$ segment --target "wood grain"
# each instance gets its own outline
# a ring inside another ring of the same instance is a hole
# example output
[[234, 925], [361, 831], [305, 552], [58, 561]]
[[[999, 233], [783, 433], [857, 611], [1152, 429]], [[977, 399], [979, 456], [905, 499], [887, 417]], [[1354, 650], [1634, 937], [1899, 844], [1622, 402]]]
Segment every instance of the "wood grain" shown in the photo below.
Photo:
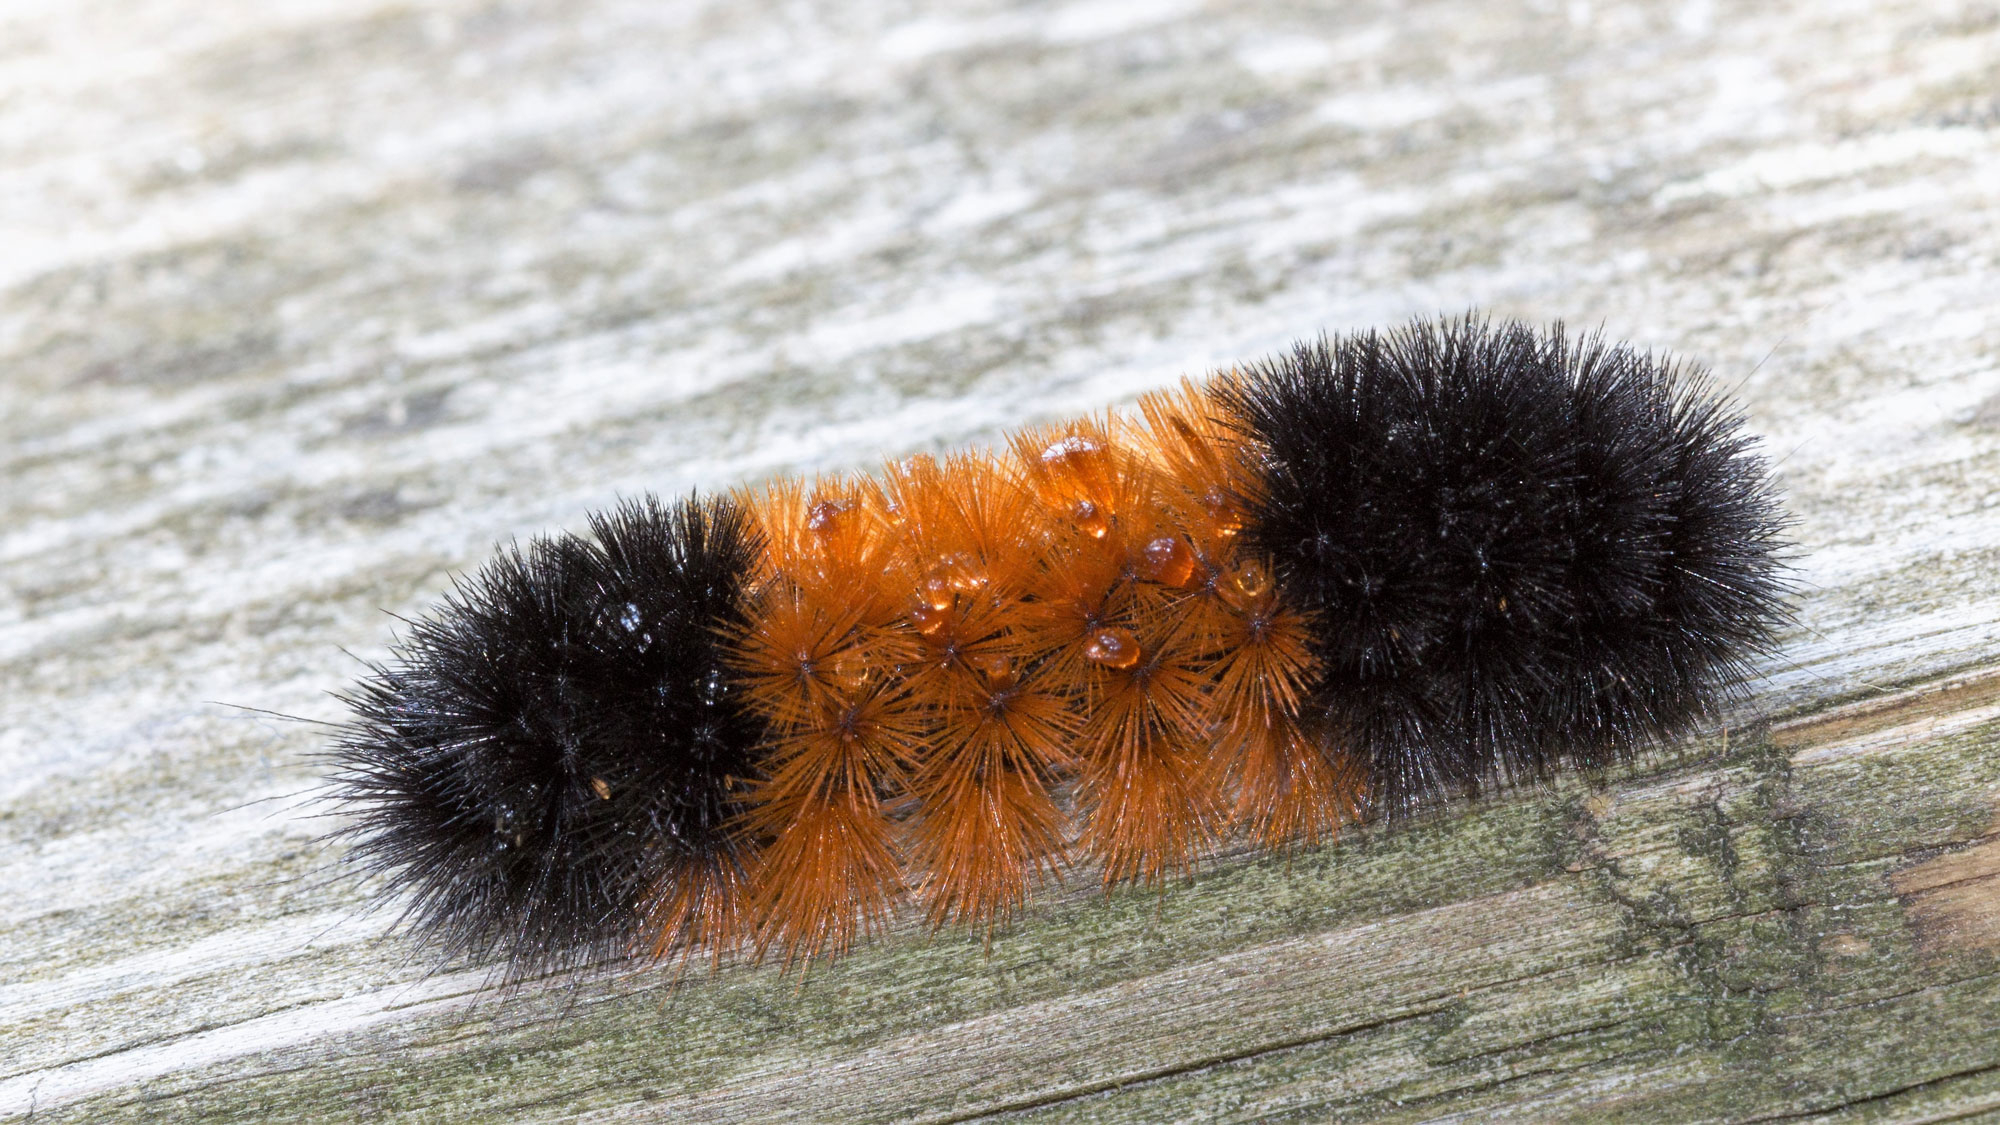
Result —
[[[2000, 8], [1974, 1], [1046, 3], [27, 0], [0, 10], [0, 1110], [37, 1120], [1330, 1120], [1945, 1121], [2000, 1114], [2000, 960], [1994, 891], [2000, 752]], [[1795, 516], [1799, 622], [1722, 728], [1609, 777], [1573, 778], [1283, 858], [1223, 851], [1189, 882], [1099, 896], [1081, 876], [991, 941], [905, 926], [804, 979], [745, 964], [687, 977], [632, 966], [494, 995], [477, 967], [436, 970], [338, 869], [312, 794], [335, 690], [461, 572], [503, 540], [570, 526], [622, 494], [725, 486], [991, 440], [1010, 427], [1099, 408], [1310, 334], [1467, 309], [1587, 326], [1712, 367], [1766, 436]]]

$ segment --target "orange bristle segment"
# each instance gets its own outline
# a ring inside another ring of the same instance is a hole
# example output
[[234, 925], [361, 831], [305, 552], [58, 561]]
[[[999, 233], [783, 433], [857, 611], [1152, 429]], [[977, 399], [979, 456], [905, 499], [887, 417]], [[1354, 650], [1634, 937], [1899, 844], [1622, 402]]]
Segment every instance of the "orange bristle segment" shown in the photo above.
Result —
[[1214, 652], [1205, 701], [1214, 748], [1206, 762], [1206, 791], [1235, 793], [1230, 826], [1247, 829], [1266, 848], [1332, 838], [1340, 824], [1359, 818], [1363, 783], [1359, 770], [1319, 734], [1300, 729], [1299, 705], [1316, 671], [1308, 643], [1309, 621], [1275, 583], [1269, 561], [1243, 553], [1237, 536], [1260, 481], [1211, 393], [1184, 381], [1179, 391], [1144, 395], [1139, 404], [1144, 425], [1131, 427], [1131, 439], [1155, 465], [1166, 484], [1164, 500], [1198, 555], [1201, 590], [1179, 610]]
[[753, 503], [767, 541], [766, 570], [737, 651], [737, 669], [748, 705], [769, 723], [766, 775], [751, 785], [744, 831], [764, 844], [751, 887], [748, 928], [760, 952], [778, 946], [788, 960], [844, 951], [856, 934], [880, 927], [903, 888], [892, 805], [907, 788], [908, 774], [926, 737], [922, 715], [903, 682], [887, 673], [913, 658], [919, 650], [881, 585], [893, 544], [880, 520], [880, 489], [868, 481], [821, 481], [809, 491], [789, 482], [775, 486]]
[[1064, 845], [1064, 821], [1049, 789], [1058, 771], [1069, 763], [1067, 748], [1076, 726], [1072, 708], [1025, 646], [1022, 634], [1025, 607], [1040, 594], [1047, 573], [1042, 540], [1032, 532], [1032, 495], [989, 457], [957, 457], [943, 462], [918, 457], [891, 467], [884, 482], [891, 522], [900, 531], [897, 564], [886, 577], [908, 601], [924, 653], [907, 672], [910, 690], [927, 717], [926, 750], [911, 782], [918, 804], [912, 830], [912, 855], [927, 916], [935, 926], [953, 920], [992, 927], [1020, 907], [1034, 878], [1055, 870]]
[[[751, 909], [758, 951], [781, 948], [786, 962], [845, 952], [856, 935], [881, 929], [905, 887], [893, 827], [882, 792], [907, 763], [907, 750], [866, 705], [855, 709], [846, 728], [811, 732], [777, 748], [784, 761], [762, 794], [748, 825], [767, 839], [752, 890]], [[913, 725], [901, 735], [915, 736]]]
[[745, 904], [751, 887], [747, 873], [733, 863], [698, 864], [684, 863], [668, 866], [654, 884], [652, 900], [645, 909], [647, 925], [653, 935], [645, 951], [658, 960], [677, 953], [689, 958], [699, 948], [707, 948], [718, 963], [724, 952], [740, 943], [746, 933]]
[[1359, 819], [1364, 783], [1358, 766], [1320, 732], [1301, 728], [1298, 706], [1315, 667], [1307, 645], [1305, 615], [1285, 602], [1260, 561], [1240, 560], [1217, 580], [1218, 600], [1232, 608], [1211, 674], [1215, 681], [1209, 704], [1221, 722], [1210, 767], [1213, 787], [1236, 793], [1231, 824], [1247, 829], [1262, 846], [1277, 849], [1299, 842], [1310, 845], [1336, 836], [1339, 825]]
[[1077, 749], [1081, 764], [1079, 795], [1086, 817], [1081, 845], [1102, 863], [1105, 883], [1133, 877], [1153, 881], [1191, 867], [1200, 847], [1207, 841], [1217, 812], [1211, 791], [1203, 783], [1209, 724], [1203, 667], [1207, 660], [1192, 631], [1182, 627], [1166, 612], [1173, 600], [1142, 589], [1127, 590], [1114, 620], [1129, 621], [1136, 629], [1110, 624], [1087, 644], [1092, 664], [1087, 689], [1092, 707]]
[[1082, 698], [1087, 712], [1090, 663], [1084, 651], [1101, 629], [1132, 623], [1113, 621], [1113, 596], [1131, 581], [1135, 549], [1143, 549], [1160, 517], [1149, 466], [1113, 440], [1109, 423], [1087, 418], [1064, 427], [1032, 429], [1015, 434], [1010, 441], [1018, 473], [1036, 502], [1027, 510], [1028, 528], [1047, 545], [1046, 576], [1024, 622], [1026, 643], [1037, 658], [1049, 661], [1065, 693]]
[[[1178, 390], [1142, 395], [1138, 404], [1143, 424], [1128, 423], [1129, 438], [1155, 465], [1168, 486], [1163, 500], [1180, 528], [1203, 558], [1213, 559], [1234, 550], [1235, 541], [1246, 520], [1246, 507], [1259, 493], [1262, 478], [1249, 461], [1244, 446], [1225, 420], [1219, 404], [1210, 391], [1184, 380]], [[1230, 377], [1226, 374], [1217, 377], [1217, 383]]]
[[1201, 782], [1212, 723], [1204, 700], [1212, 631], [1193, 626], [1182, 612], [1195, 571], [1162, 497], [1167, 487], [1153, 462], [1133, 447], [1115, 419], [1087, 419], [1064, 427], [1023, 432], [1011, 442], [1023, 475], [1040, 501], [1042, 532], [1052, 544], [1050, 593], [1030, 616], [1029, 632], [1067, 694], [1079, 700], [1086, 717], [1077, 743], [1078, 797], [1084, 816], [1081, 846], [1101, 864], [1106, 882], [1137, 877], [1153, 880], [1190, 867], [1217, 813], [1212, 795]]
[[1056, 870], [1064, 847], [1064, 820], [1049, 787], [1074, 725], [1064, 699], [1051, 692], [1001, 680], [984, 701], [951, 710], [914, 785], [921, 806], [913, 830], [913, 856], [923, 877], [919, 888], [932, 924], [958, 921], [991, 927], [1005, 920], [1022, 904], [1033, 879]]
[[[1107, 415], [1015, 434], [1007, 456], [914, 457], [888, 466], [882, 478], [776, 484], [751, 502], [768, 546], [734, 664], [748, 704], [767, 724], [765, 776], [750, 782], [742, 831], [762, 846], [754, 872], [713, 896], [661, 905], [659, 949], [694, 938], [746, 937], [790, 960], [837, 952], [882, 923], [912, 885], [931, 924], [999, 925], [1023, 906], [1033, 885], [1068, 862], [1070, 843], [1101, 866], [1104, 881], [1159, 880], [1189, 869], [1218, 832], [1245, 827], [1268, 847], [1327, 838], [1356, 814], [1361, 787], [1350, 762], [1299, 723], [1300, 702], [1315, 673], [1304, 615], [1274, 587], [1266, 561], [1244, 556], [1237, 539], [1257, 475], [1207, 393], [1187, 385], [1140, 401], [1140, 420]], [[1074, 778], [1074, 823], [1055, 793], [1064, 778]], [[744, 902], [733, 914], [719, 899], [732, 892]]]
[[1224, 733], [1219, 742], [1222, 751], [1214, 765], [1227, 771], [1225, 784], [1236, 793], [1230, 821], [1248, 832], [1260, 847], [1276, 851], [1300, 845], [1311, 846], [1336, 838], [1339, 827], [1361, 819], [1364, 782], [1360, 762], [1293, 723], [1280, 720], [1266, 725], [1247, 723]]

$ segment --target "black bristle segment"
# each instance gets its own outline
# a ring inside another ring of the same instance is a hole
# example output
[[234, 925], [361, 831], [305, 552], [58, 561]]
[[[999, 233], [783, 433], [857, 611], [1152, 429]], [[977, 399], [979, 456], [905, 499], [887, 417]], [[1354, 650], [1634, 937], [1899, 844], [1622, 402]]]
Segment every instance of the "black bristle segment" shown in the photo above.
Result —
[[1559, 765], [1595, 769], [1683, 731], [1725, 701], [1786, 616], [1779, 536], [1784, 522], [1769, 471], [1736, 410], [1699, 375], [1594, 337], [1572, 343], [1561, 330], [1467, 319], [1418, 323], [1395, 332], [1323, 339], [1218, 384], [1226, 408], [1260, 454], [1266, 479], [1244, 534], [1275, 558], [1282, 580], [1315, 615], [1316, 648], [1327, 669], [1313, 696], [1317, 716], [1370, 765], [1372, 802], [1387, 814], [1493, 783], [1540, 778]]
[[595, 541], [567, 535], [505, 550], [412, 627], [393, 652], [346, 700], [354, 713], [336, 747], [332, 794], [356, 816], [346, 830], [356, 862], [412, 893], [407, 916], [416, 932], [451, 958], [503, 961], [509, 979], [574, 967], [630, 952], [658, 881], [678, 870], [742, 866], [748, 858], [730, 826], [743, 780], [753, 776], [761, 726], [735, 701], [723, 656], [722, 632], [741, 625], [741, 591], [760, 550], [747, 514], [734, 499], [715, 498], [664, 505], [649, 496], [592, 518]]

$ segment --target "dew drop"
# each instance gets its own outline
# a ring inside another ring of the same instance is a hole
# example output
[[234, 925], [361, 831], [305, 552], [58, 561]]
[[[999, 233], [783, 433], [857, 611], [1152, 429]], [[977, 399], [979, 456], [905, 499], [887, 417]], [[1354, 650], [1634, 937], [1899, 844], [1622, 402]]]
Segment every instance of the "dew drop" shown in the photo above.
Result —
[[1163, 536], [1149, 541], [1144, 548], [1138, 570], [1142, 577], [1171, 587], [1181, 587], [1187, 584], [1194, 567], [1193, 554], [1179, 537]]
[[845, 521], [844, 516], [853, 506], [850, 501], [837, 498], [820, 499], [812, 505], [808, 511], [807, 528], [823, 538], [837, 534]]
[[1086, 659], [1105, 667], [1115, 669], [1127, 669], [1137, 664], [1142, 653], [1136, 639], [1129, 631], [1118, 628], [1105, 628], [1094, 633], [1086, 645], [1084, 652]]
[[1102, 444], [1081, 434], [1072, 434], [1050, 445], [1041, 452], [1040, 459], [1047, 465], [1061, 465], [1074, 468], [1094, 460], [1103, 453]]
[[1246, 559], [1237, 563], [1217, 586], [1217, 592], [1227, 604], [1238, 610], [1247, 612], [1257, 607], [1272, 587], [1268, 569], [1258, 560]]
[[1210, 488], [1204, 496], [1203, 502], [1208, 511], [1206, 526], [1215, 537], [1227, 539], [1236, 536], [1243, 526], [1243, 517], [1229, 497], [1218, 488]]
[[829, 666], [828, 673], [834, 684], [848, 691], [858, 691], [866, 687], [875, 672], [871, 662], [860, 652], [850, 649], [835, 657]]
[[722, 670], [718, 668], [712, 668], [702, 680], [697, 691], [703, 703], [711, 705], [719, 703], [728, 689]]
[[974, 594], [985, 588], [988, 582], [987, 571], [982, 561], [971, 553], [955, 553], [942, 560], [940, 576], [953, 592]]
[[919, 632], [927, 636], [934, 636], [944, 629], [952, 617], [951, 607], [936, 608], [927, 602], [921, 602], [918, 606], [910, 612], [909, 616]]
[[1094, 538], [1101, 539], [1108, 533], [1110, 526], [1109, 518], [1098, 505], [1088, 500], [1078, 501], [1072, 511], [1072, 517], [1080, 530]]
[[923, 584], [922, 599], [923, 605], [941, 615], [954, 606], [954, 593], [952, 585], [948, 579], [940, 575], [929, 578]]
[[1077, 497], [1091, 492], [1093, 484], [1102, 482], [1106, 474], [1106, 448], [1098, 440], [1079, 434], [1072, 434], [1048, 446], [1039, 456], [1048, 484], [1057, 496]]
[[970, 658], [967, 662], [982, 674], [988, 682], [989, 687], [996, 689], [1004, 689], [1014, 686], [1018, 679], [1013, 660], [1005, 654], [990, 653]]

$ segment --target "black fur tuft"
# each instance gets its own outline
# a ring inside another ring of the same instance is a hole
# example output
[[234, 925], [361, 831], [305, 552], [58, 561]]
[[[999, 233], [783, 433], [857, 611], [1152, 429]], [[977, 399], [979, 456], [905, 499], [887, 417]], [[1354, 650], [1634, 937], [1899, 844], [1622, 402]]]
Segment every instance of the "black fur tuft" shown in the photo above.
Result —
[[414, 895], [407, 918], [449, 957], [502, 959], [511, 978], [629, 953], [659, 877], [689, 865], [740, 868], [745, 859], [728, 825], [762, 728], [731, 697], [720, 630], [740, 625], [740, 591], [758, 556], [758, 542], [742, 506], [730, 499], [688, 500], [667, 508], [651, 497], [591, 518], [596, 542], [568, 535], [504, 551], [411, 631], [346, 701], [355, 712], [335, 750], [334, 796], [359, 816], [344, 833], [355, 841], [354, 860]]
[[1714, 393], [1703, 376], [1590, 336], [1572, 344], [1562, 332], [1466, 319], [1319, 341], [1218, 384], [1226, 407], [1263, 457], [1267, 478], [1245, 535], [1275, 558], [1283, 581], [1315, 615], [1316, 647], [1327, 668], [1314, 702], [1331, 735], [1355, 745], [1371, 768], [1371, 800], [1386, 813], [1495, 782], [1541, 778], [1554, 766], [1598, 767], [1684, 730], [1725, 700], [1786, 615], [1779, 538], [1783, 521], [1768, 469], [1734, 406]]

